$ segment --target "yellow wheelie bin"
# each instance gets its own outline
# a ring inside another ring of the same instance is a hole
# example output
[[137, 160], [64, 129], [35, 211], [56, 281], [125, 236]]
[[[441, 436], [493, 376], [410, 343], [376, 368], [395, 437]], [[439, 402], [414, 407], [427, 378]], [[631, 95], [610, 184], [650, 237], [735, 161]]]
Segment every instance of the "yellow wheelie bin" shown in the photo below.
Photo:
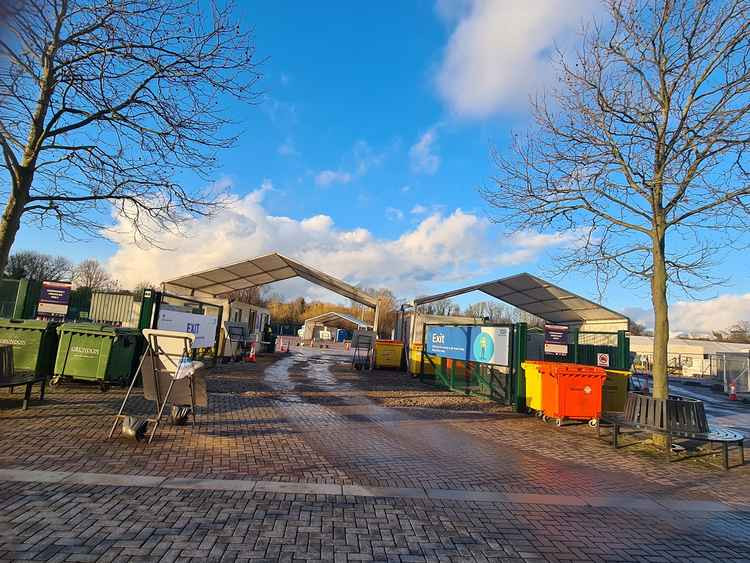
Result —
[[602, 412], [623, 412], [627, 397], [629, 384], [629, 378], [632, 372], [621, 370], [617, 370], [605, 368], [606, 376], [602, 390]]
[[543, 365], [552, 362], [536, 361], [525, 361], [521, 365], [525, 373], [525, 395], [526, 407], [529, 412], [541, 417], [542, 411], [542, 374], [540, 369]]

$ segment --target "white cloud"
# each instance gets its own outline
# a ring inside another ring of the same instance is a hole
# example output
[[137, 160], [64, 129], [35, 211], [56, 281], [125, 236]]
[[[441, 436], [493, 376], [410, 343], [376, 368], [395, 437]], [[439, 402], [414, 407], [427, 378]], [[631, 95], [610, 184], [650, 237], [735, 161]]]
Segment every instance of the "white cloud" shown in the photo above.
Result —
[[414, 172], [427, 174], [431, 175], [436, 173], [440, 165], [440, 158], [434, 151], [433, 145], [437, 138], [437, 132], [436, 127], [432, 127], [422, 135], [419, 139], [410, 149], [409, 154], [411, 162], [411, 167]]
[[367, 142], [363, 140], [359, 140], [355, 144], [352, 151], [357, 176], [363, 176], [372, 168], [380, 165], [384, 157], [384, 153], [377, 153], [371, 148]]
[[401, 192], [403, 193], [407, 193], [412, 190], [410, 185], [405, 185], [401, 187]]
[[441, 19], [448, 23], [452, 23], [464, 16], [470, 11], [472, 4], [472, 0], [436, 0], [435, 7], [435, 11]]
[[411, 209], [410, 213], [413, 214], [417, 215], [427, 213], [428, 209], [424, 206], [420, 204], [417, 204]]
[[[344, 160], [348, 166], [343, 166], [336, 170], [323, 170], [317, 174], [315, 180], [317, 185], [321, 186], [325, 186], [335, 183], [339, 183], [346, 184], [357, 178], [364, 176], [372, 168], [380, 165], [385, 157], [385, 153], [376, 153], [365, 140], [359, 140], [354, 145], [351, 151]], [[346, 169], [353, 170], [350, 172]]]
[[[673, 335], [682, 333], [695, 334], [709, 334], [716, 330], [726, 330], [739, 321], [750, 320], [750, 293], [743, 294], [724, 294], [712, 299], [697, 301], [676, 301], [670, 305], [670, 331]], [[633, 307], [624, 311], [631, 319], [652, 329], [654, 324], [653, 309]]]
[[390, 207], [386, 207], [385, 214], [388, 219], [392, 221], [400, 221], [404, 219], [404, 214], [402, 210], [396, 208]]
[[315, 175], [315, 181], [318, 186], [327, 186], [336, 183], [346, 184], [352, 180], [352, 175], [344, 171], [324, 170]]
[[446, 47], [436, 77], [436, 84], [442, 97], [457, 114], [468, 117], [485, 117], [504, 107], [525, 103], [529, 94], [550, 81], [554, 74], [549, 56], [556, 46], [566, 49], [575, 37], [577, 26], [583, 19], [592, 15], [597, 8], [595, 0], [528, 0], [521, 2], [510, 0], [437, 0], [436, 11], [445, 20], [456, 24]]
[[[263, 197], [273, 186], [265, 181], [261, 188], [243, 197], [231, 195], [225, 208], [215, 217], [194, 220], [185, 225], [186, 238], [173, 234], [164, 234], [158, 247], [140, 248], [133, 243], [132, 229], [123, 220], [107, 235], [119, 247], [108, 263], [109, 270], [128, 288], [143, 280], [159, 282], [184, 274], [274, 251], [284, 253], [351, 283], [361, 283], [370, 287], [388, 287], [401, 296], [410, 297], [435, 287], [435, 284], [467, 282], [495, 272], [498, 268], [532, 261], [546, 248], [533, 237], [520, 237], [500, 242], [491, 237], [489, 220], [458, 209], [449, 214], [433, 213], [396, 238], [378, 238], [365, 228], [339, 229], [329, 215], [317, 215], [299, 220], [288, 217], [270, 215], [263, 206]], [[322, 295], [307, 284], [272, 286], [272, 292], [287, 287], [289, 295], [302, 293], [316, 298]], [[548, 239], [549, 247], [558, 244], [563, 240]]]
[[295, 156], [299, 155], [295, 145], [292, 139], [288, 137], [277, 149], [278, 153], [283, 156]]

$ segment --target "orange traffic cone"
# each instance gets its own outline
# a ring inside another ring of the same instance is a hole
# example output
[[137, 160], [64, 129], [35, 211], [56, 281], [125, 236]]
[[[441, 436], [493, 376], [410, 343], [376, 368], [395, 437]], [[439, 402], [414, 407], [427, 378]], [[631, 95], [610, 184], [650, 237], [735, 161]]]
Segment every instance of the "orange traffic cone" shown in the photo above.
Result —
[[736, 384], [732, 382], [729, 386], [729, 395], [728, 399], [732, 401], [736, 401], [737, 399], [736, 388]]
[[256, 362], [256, 358], [255, 343], [251, 343], [250, 347], [250, 351], [247, 358], [247, 361], [251, 363], [255, 363]]

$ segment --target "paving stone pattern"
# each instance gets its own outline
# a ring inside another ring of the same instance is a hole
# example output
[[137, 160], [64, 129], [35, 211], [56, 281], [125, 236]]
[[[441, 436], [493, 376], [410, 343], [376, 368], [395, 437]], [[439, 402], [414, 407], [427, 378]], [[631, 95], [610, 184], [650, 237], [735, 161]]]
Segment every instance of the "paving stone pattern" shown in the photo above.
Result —
[[89, 561], [169, 561], [180, 560], [209, 561], [357, 561], [380, 560], [405, 561], [639, 561], [746, 561], [750, 550], [750, 513], [707, 513], [686, 518], [680, 513], [644, 513], [635, 511], [529, 505], [525, 506], [411, 499], [374, 499], [341, 496], [329, 498], [307, 495], [155, 489], [31, 483], [10, 483], [0, 489], [0, 560]]
[[[396, 373], [352, 371], [339, 354], [326, 352], [296, 352], [273, 362], [266, 358], [251, 366], [223, 366], [209, 376], [209, 410], [199, 413], [197, 427], [161, 425], [152, 445], [105, 437], [124, 392], [116, 388], [106, 393], [74, 383], [51, 390], [46, 401], [22, 412], [6, 392], [0, 395], [0, 469], [23, 468], [27, 483], [15, 476], [0, 486], [0, 560], [386, 560], [556, 560], [750, 561], [750, 466], [725, 473], [702, 460], [666, 464], [636, 449], [611, 450], [589, 427], [554, 428], [532, 418], [508, 412], [458, 411], [423, 408], [389, 408], [372, 390], [421, 395], [435, 389]], [[74, 472], [46, 481], [30, 470]], [[128, 411], [145, 414], [151, 405], [138, 398]], [[716, 500], [733, 510], [716, 510]]]

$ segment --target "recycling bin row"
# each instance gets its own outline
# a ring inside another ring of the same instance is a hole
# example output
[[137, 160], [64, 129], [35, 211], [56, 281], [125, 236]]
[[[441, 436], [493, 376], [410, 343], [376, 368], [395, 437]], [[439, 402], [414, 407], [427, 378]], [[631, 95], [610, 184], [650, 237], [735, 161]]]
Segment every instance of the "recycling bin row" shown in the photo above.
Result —
[[596, 426], [602, 413], [610, 411], [615, 412], [622, 410], [627, 393], [628, 379], [628, 372], [613, 370], [606, 370], [600, 367], [568, 363], [541, 361], [527, 361], [522, 364], [525, 375], [525, 393], [527, 409], [546, 419], [554, 420], [559, 426], [566, 420], [588, 420], [592, 426]]
[[52, 376], [53, 383], [65, 378], [98, 382], [105, 389], [111, 382], [122, 383], [129, 381], [136, 349], [138, 330], [119, 328], [93, 323], [58, 323], [34, 320], [0, 319], [0, 344], [13, 346], [14, 369], [19, 372], [31, 372], [39, 375]]

